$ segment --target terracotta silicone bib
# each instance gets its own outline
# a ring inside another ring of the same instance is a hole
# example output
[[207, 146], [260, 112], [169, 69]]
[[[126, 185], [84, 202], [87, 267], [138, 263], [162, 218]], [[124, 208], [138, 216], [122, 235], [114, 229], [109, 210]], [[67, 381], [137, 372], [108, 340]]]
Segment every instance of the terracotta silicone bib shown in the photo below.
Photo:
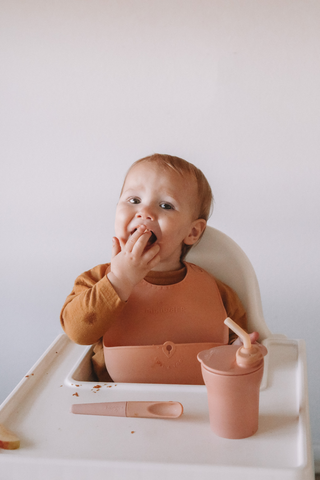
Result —
[[209, 349], [222, 344], [208, 343], [198, 343], [178, 344], [168, 341], [162, 345], [114, 347], [104, 347], [105, 362], [109, 373], [112, 379], [117, 382], [142, 383], [194, 384], [195, 385], [204, 385], [200, 364], [197, 359], [197, 355], [200, 351]]
[[181, 282], [170, 285], [155, 285], [142, 280], [134, 289], [124, 309], [104, 335], [104, 352], [106, 367], [112, 379], [117, 382], [153, 383], [203, 384], [200, 365], [197, 360], [197, 355], [200, 351], [228, 343], [229, 331], [223, 322], [226, 317], [226, 312], [215, 279], [201, 268], [186, 262], [187, 274]]

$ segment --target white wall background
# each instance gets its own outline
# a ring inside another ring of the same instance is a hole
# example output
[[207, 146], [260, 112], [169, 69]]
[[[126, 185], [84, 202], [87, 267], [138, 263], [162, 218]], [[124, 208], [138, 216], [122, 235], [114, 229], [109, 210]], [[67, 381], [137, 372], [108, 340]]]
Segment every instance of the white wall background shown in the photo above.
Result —
[[31, 0], [0, 0], [0, 28], [1, 268], [0, 402], [4, 399], [60, 331], [59, 312], [76, 276], [90, 267], [109, 260], [115, 206], [125, 171], [134, 160], [154, 152], [175, 154], [197, 164], [207, 176], [215, 192], [216, 204], [210, 223], [235, 239], [245, 251], [255, 267], [261, 288], [265, 317], [272, 331], [307, 340], [311, 414], [316, 458], [320, 465], [319, 307], [320, 179], [320, 1], [303, 0]]

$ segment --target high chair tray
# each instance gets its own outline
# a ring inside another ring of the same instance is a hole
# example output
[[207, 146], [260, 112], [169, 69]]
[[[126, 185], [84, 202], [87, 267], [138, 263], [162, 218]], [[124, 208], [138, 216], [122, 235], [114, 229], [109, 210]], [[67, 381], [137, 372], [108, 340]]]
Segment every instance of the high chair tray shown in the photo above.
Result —
[[[0, 450], [0, 478], [5, 480], [26, 479], [38, 480], [75, 479], [80, 480], [149, 479], [200, 480], [250, 479], [299, 479], [310, 480], [314, 478], [313, 463], [309, 427], [309, 417], [306, 378], [306, 359], [304, 342], [277, 337], [271, 337], [264, 342], [269, 351], [260, 396], [260, 416], [258, 432], [250, 438], [239, 440], [230, 440], [217, 437], [210, 429], [205, 386], [98, 383], [91, 381], [90, 358], [91, 352], [90, 348], [73, 344], [65, 335], [60, 335], [0, 407], [0, 422], [19, 436], [22, 444], [18, 450]], [[152, 401], [157, 400], [182, 402], [185, 413], [178, 419], [168, 420], [77, 415], [70, 413], [72, 403], [113, 402], [132, 400]]]

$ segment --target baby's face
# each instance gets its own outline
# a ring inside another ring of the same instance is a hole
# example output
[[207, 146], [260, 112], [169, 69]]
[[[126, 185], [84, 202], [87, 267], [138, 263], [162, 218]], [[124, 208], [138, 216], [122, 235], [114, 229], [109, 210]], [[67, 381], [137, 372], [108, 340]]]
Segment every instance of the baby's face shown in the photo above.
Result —
[[153, 163], [142, 162], [131, 169], [128, 173], [116, 211], [115, 231], [118, 238], [125, 242], [141, 224], [153, 232], [149, 242], [156, 243], [160, 246], [160, 263], [156, 270], [168, 270], [180, 268], [180, 259], [182, 244], [191, 242], [187, 239], [197, 214], [197, 187], [196, 180], [190, 175], [181, 176], [173, 170], [169, 171], [162, 168]]

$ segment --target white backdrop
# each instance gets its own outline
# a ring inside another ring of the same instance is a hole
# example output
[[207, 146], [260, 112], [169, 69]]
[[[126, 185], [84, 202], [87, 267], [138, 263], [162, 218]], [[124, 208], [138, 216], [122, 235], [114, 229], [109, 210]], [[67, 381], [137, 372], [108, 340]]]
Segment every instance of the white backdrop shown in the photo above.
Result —
[[0, 0], [1, 240], [1, 381], [0, 402], [4, 399], [60, 331], [59, 312], [76, 276], [92, 266], [109, 260], [116, 202], [126, 169], [136, 159], [155, 152], [175, 154], [197, 164], [208, 177], [215, 195], [215, 211], [209, 223], [232, 237], [245, 251], [255, 267], [260, 284], [266, 320], [271, 330], [295, 338], [304, 338], [307, 344], [313, 438], [317, 461], [320, 466], [319, 308], [320, 178], [320, 1], [299, 0], [57, 0], [53, 2], [38, 0]]

